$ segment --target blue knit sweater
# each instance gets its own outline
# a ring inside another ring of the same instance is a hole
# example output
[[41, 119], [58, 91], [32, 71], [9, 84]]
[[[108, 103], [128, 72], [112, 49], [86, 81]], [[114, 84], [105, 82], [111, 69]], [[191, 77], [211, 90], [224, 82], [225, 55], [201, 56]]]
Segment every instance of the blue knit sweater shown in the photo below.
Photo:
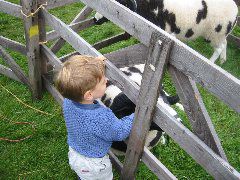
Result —
[[63, 111], [67, 129], [68, 137], [68, 145], [82, 155], [87, 157], [96, 158], [105, 156], [108, 152], [112, 144], [112, 141], [121, 141], [125, 139], [129, 136], [133, 121], [134, 115], [132, 114], [121, 119], [121, 120], [117, 119], [111, 110], [99, 104], [97, 101], [92, 104], [82, 104], [70, 100], [65, 98], [63, 104]]

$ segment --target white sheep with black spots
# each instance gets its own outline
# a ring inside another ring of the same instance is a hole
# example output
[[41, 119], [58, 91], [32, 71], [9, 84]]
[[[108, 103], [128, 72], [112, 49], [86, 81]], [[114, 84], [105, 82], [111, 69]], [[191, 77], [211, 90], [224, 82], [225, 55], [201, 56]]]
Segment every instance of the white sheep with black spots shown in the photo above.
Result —
[[[179, 39], [183, 41], [192, 40], [197, 38], [201, 36], [207, 41], [211, 43], [212, 47], [214, 48], [214, 52], [210, 59], [214, 63], [220, 55], [220, 63], [224, 63], [226, 59], [227, 40], [226, 39], [228, 35], [236, 24], [238, 12], [238, 8], [236, 4], [233, 0], [116, 0], [120, 3], [128, 7], [137, 13], [158, 26], [167, 32], [175, 36]], [[102, 18], [101, 17], [96, 15], [96, 21], [97, 23], [100, 18], [103, 23]]]
[[[121, 118], [130, 114], [134, 112], [136, 107], [134, 103], [115, 85], [111, 83], [111, 81], [110, 80], [107, 84], [107, 88], [105, 94], [102, 98], [101, 100], [105, 105], [111, 109], [118, 118]], [[168, 141], [165, 132], [163, 132], [161, 128], [160, 128], [153, 122], [152, 122], [148, 136], [147, 135], [145, 146], [149, 149], [150, 149], [155, 146], [161, 141], [162, 144], [164, 144]], [[178, 96], [169, 96], [163, 89], [160, 93], [160, 98], [159, 96], [158, 103], [159, 103], [173, 116], [177, 119], [177, 121], [181, 122], [181, 120], [176, 112], [170, 105], [175, 104], [176, 104], [182, 108], [182, 106], [178, 103], [177, 103], [179, 100]], [[144, 64], [139, 64], [141, 65], [135, 65], [131, 67], [125, 67], [120, 69], [122, 72], [126, 74], [129, 78], [130, 79], [140, 86], [141, 84], [142, 75], [144, 68]], [[117, 155], [124, 155], [126, 151], [127, 147], [125, 143], [123, 141], [113, 142], [112, 147], [112, 151]]]

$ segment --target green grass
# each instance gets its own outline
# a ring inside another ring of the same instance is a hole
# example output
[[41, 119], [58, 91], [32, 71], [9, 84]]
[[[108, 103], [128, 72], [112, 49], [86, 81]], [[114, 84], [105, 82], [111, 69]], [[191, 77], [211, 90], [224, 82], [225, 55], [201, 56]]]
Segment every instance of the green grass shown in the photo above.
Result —
[[[24, 141], [17, 143], [13, 143], [0, 141], [0, 179], [76, 179], [76, 177], [69, 167], [67, 157], [68, 148], [66, 142], [66, 130], [60, 107], [54, 100], [49, 93], [44, 92], [42, 101], [32, 101], [30, 92], [26, 87], [19, 83], [0, 75], [0, 84], [6, 88], [27, 104], [43, 111], [52, 114], [48, 115], [42, 114], [20, 103], [10, 94], [4, 89], [0, 87], [0, 97], [1, 101], [0, 110], [0, 137], [7, 137], [12, 139], [16, 139], [24, 137], [33, 133], [32, 137]], [[240, 116], [229, 108], [223, 103], [202, 88], [199, 89], [202, 95], [203, 99], [229, 161], [234, 168], [240, 171]], [[212, 179], [192, 158], [175, 143], [170, 139], [169, 145], [159, 145], [152, 150], [155, 156], [179, 179]], [[22, 20], [0, 13], [0, 34], [17, 41], [24, 43], [23, 28]], [[79, 33], [83, 37], [92, 44], [103, 39], [120, 33], [122, 30], [110, 22], [98, 27], [95, 26]], [[239, 79], [240, 77], [240, 50], [233, 44], [229, 42], [227, 53], [228, 60], [221, 67]], [[83, 6], [79, 3], [75, 3], [67, 6], [51, 10], [52, 13], [68, 24], [80, 10]], [[212, 48], [200, 38], [196, 41], [187, 43], [193, 48], [205, 56], [209, 58], [213, 52]], [[133, 44], [137, 43], [136, 39], [132, 38], [127, 41], [123, 41], [102, 49], [100, 52], [104, 54]], [[157, 179], [145, 165], [141, 163], [138, 170], [136, 179]], [[27, 74], [27, 62], [26, 58], [18, 53], [8, 50], [8, 51]], [[175, 89], [168, 74], [166, 74], [164, 81], [165, 89], [170, 93], [175, 93]], [[66, 44], [56, 55], [60, 56], [73, 51], [70, 45]], [[18, 121], [33, 122], [36, 130], [34, 134], [30, 125], [17, 125], [13, 123]], [[184, 119], [184, 123], [188, 128], [190, 125], [186, 118], [186, 114], [179, 110], [179, 115]], [[235, 27], [234, 34], [239, 36], [239, 27]], [[115, 172], [115, 178], [118, 179], [119, 175]], [[19, 0], [11, 0], [11, 2], [17, 3]], [[5, 64], [1, 59], [0, 64]]]

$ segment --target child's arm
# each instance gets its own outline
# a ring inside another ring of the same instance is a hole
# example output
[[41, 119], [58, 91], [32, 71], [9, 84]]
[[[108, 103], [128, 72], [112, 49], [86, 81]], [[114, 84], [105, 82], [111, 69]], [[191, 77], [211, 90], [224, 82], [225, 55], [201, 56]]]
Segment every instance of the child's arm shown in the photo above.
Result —
[[125, 139], [129, 136], [132, 126], [134, 118], [134, 114], [121, 118], [123, 119], [118, 119], [110, 109], [107, 109], [106, 111], [101, 118], [101, 122], [99, 122], [98, 127], [98, 131], [95, 132], [96, 135], [106, 140], [107, 141], [121, 141]]

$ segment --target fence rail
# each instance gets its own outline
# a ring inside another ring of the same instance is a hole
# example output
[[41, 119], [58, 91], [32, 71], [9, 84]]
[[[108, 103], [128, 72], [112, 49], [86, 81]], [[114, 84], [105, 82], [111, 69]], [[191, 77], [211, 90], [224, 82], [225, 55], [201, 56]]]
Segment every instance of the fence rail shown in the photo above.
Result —
[[[22, 18], [22, 14], [21, 12], [22, 6], [14, 3], [9, 2], [4, 0], [0, 0], [0, 12], [3, 12], [10, 15], [20, 18]], [[47, 0], [46, 8], [48, 9], [52, 9], [54, 8], [63, 6], [77, 2], [80, 2], [76, 0]]]
[[[69, 29], [70, 28], [74, 31], [78, 30], [79, 31], [92, 26], [93, 24], [94, 26], [94, 22], [92, 17], [91, 19], [86, 20], [81, 22], [79, 22], [69, 25]], [[47, 33], [47, 39], [46, 39], [47, 41], [54, 40], [60, 37], [56, 31], [54, 30]]]
[[26, 46], [20, 43], [15, 41], [2, 36], [0, 36], [0, 44], [5, 48], [9, 48], [15, 51], [22, 53], [24, 55], [28, 54], [27, 53]]
[[0, 73], [5, 76], [9, 77], [9, 78], [17, 81], [23, 83], [14, 73], [11, 69], [7, 67], [0, 64]]
[[[22, 71], [20, 67], [14, 60], [6, 51], [0, 44], [0, 56], [2, 56], [3, 60], [8, 64], [12, 71], [17, 77], [18, 80], [19, 78], [19, 80], [30, 88], [31, 88], [30, 82], [29, 81], [27, 77], [23, 71]], [[9, 70], [8, 72], [10, 76], [12, 76]], [[7, 68], [3, 69], [5, 70], [7, 70]], [[14, 75], [13, 78], [15, 78]], [[4, 71], [6, 72], [8, 71]]]
[[0, 12], [3, 12], [10, 15], [20, 18], [22, 17], [21, 10], [23, 8], [19, 5], [9, 2], [2, 0], [0, 0]]
[[240, 38], [235, 36], [231, 34], [230, 34], [227, 39], [227, 40], [235, 43], [238, 47], [239, 49], [240, 47]]

